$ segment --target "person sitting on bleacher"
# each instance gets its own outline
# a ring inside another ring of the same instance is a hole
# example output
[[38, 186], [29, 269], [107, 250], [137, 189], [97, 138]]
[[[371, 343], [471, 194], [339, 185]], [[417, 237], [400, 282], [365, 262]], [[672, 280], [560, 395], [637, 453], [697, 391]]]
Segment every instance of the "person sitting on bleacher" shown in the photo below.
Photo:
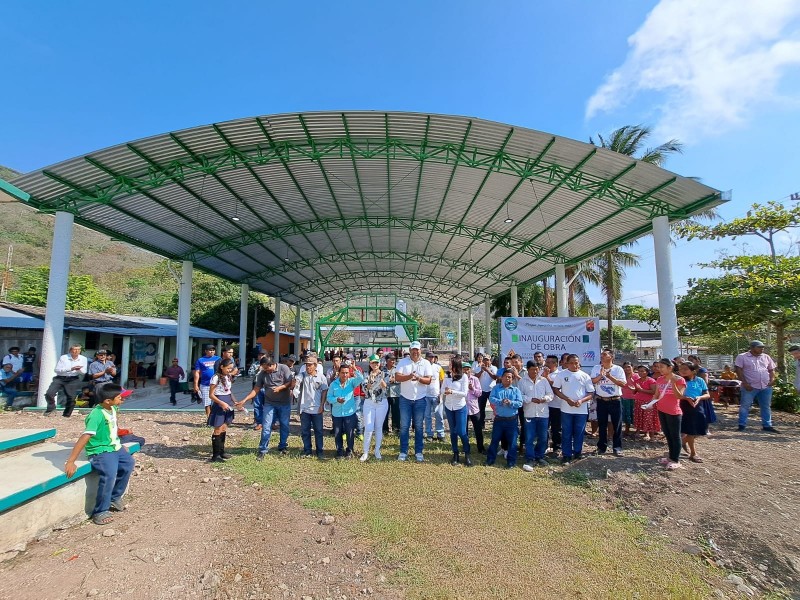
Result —
[[6, 399], [5, 410], [11, 410], [17, 394], [17, 381], [19, 377], [19, 374], [14, 372], [12, 364], [8, 362], [2, 365], [2, 370], [0, 370], [0, 393], [4, 394]]
[[65, 464], [65, 471], [67, 478], [71, 478], [77, 470], [75, 462], [84, 448], [93, 470], [97, 472], [99, 481], [95, 505], [91, 517], [92, 522], [98, 525], [106, 525], [114, 520], [109, 510], [121, 511], [125, 509], [122, 499], [135, 463], [128, 451], [119, 438], [117, 420], [118, 408], [132, 392], [124, 389], [117, 384], [110, 383], [103, 386], [98, 393], [99, 404], [90, 412], [85, 421], [85, 431], [79, 438]]

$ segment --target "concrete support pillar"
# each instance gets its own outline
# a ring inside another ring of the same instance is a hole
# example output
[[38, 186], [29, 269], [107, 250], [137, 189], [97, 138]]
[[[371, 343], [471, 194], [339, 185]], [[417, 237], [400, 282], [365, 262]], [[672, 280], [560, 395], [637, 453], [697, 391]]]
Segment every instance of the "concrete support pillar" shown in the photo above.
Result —
[[[127, 387], [129, 374], [131, 356], [130, 352], [131, 348], [131, 336], [123, 336], [122, 340], [121, 369], [121, 373], [120, 382], [123, 387]], [[188, 369], [184, 368], [188, 373]]]
[[516, 284], [510, 286], [510, 317], [519, 317], [518, 298], [518, 288]]
[[248, 314], [249, 284], [241, 284], [240, 314], [239, 327], [239, 351], [238, 355], [240, 360], [240, 367], [243, 371], [246, 367], [246, 363], [248, 354], [247, 336]]
[[678, 328], [671, 261], [670, 228], [668, 216], [660, 216], [653, 219], [653, 235], [655, 255], [655, 261], [662, 342], [663, 357], [671, 358], [679, 355], [679, 347]]
[[485, 344], [485, 349], [487, 353], [491, 354], [492, 348], [491, 325], [492, 320], [491, 313], [491, 301], [488, 295], [485, 298]]
[[277, 363], [280, 358], [280, 335], [281, 301], [279, 296], [275, 296], [275, 305], [274, 312], [275, 316], [274, 323], [274, 340], [273, 351], [274, 359]]
[[295, 316], [294, 339], [294, 354], [300, 359], [301, 350], [300, 345], [300, 340], [301, 312], [300, 314], [301, 309], [299, 305], [295, 305]]
[[568, 309], [568, 294], [565, 270], [565, 265], [562, 263], [555, 263], [555, 283], [556, 305], [556, 313], [558, 317], [565, 317], [569, 316]]
[[457, 314], [457, 351], [460, 355], [463, 349], [462, 344], [462, 312], [460, 309]]
[[70, 261], [74, 217], [71, 213], [60, 211], [55, 213], [55, 225], [52, 245], [46, 309], [45, 315], [37, 396], [37, 407], [46, 407], [45, 393], [50, 385], [55, 374], [54, 369], [63, 349], [64, 316]]
[[311, 351], [319, 353], [316, 344], [317, 343], [315, 330], [316, 322], [316, 309], [312, 308], [310, 312], [310, 342], [309, 346]]
[[475, 352], [475, 345], [474, 322], [474, 307], [469, 307], [468, 321], [469, 323], [469, 346], [470, 360], [474, 360]]
[[190, 261], [183, 261], [182, 266], [181, 277], [179, 285], [179, 298], [177, 330], [177, 357], [179, 360], [179, 364], [184, 370], [188, 374], [192, 366], [190, 363], [191, 359], [190, 320], [191, 297], [193, 270], [193, 263]]
[[165, 369], [165, 338], [163, 337], [159, 337], [157, 350], [156, 363], [156, 377], [157, 379], [161, 377]]

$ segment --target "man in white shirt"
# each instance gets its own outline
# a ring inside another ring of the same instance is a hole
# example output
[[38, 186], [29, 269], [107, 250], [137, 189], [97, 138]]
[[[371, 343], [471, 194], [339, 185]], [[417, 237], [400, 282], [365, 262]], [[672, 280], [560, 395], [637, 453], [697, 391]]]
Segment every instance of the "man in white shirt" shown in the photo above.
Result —
[[565, 361], [567, 368], [559, 372], [554, 378], [552, 388], [555, 395], [563, 401], [561, 409], [562, 427], [562, 464], [569, 464], [572, 460], [581, 458], [586, 425], [588, 417], [588, 404], [593, 396], [594, 386], [589, 375], [580, 370], [579, 356], [569, 353]]
[[478, 377], [481, 385], [481, 395], [479, 399], [479, 416], [483, 430], [485, 431], [485, 410], [492, 388], [496, 385], [498, 368], [491, 364], [491, 356], [482, 356], [480, 366], [473, 369], [474, 374]]
[[327, 377], [322, 373], [316, 356], [310, 354], [305, 358], [304, 369], [298, 376], [292, 393], [299, 402], [301, 429], [301, 438], [303, 442], [303, 458], [312, 456], [311, 430], [314, 430], [315, 451], [318, 459], [323, 459], [323, 408], [327, 397], [328, 383]]
[[427, 387], [426, 397], [425, 418], [425, 435], [430, 442], [436, 439], [445, 440], [444, 425], [444, 420], [441, 412], [436, 410], [439, 400], [441, 383], [444, 379], [444, 372], [442, 368], [438, 363], [438, 356], [434, 353], [430, 351], [426, 353], [426, 360], [431, 363], [432, 373], [431, 383]]
[[622, 456], [622, 423], [621, 402], [622, 386], [626, 385], [626, 376], [621, 366], [613, 364], [613, 355], [611, 351], [605, 350], [600, 354], [600, 364], [593, 367], [591, 373], [591, 378], [595, 388], [595, 397], [597, 404], [597, 416], [599, 424], [599, 438], [597, 448], [597, 454], [603, 454], [607, 451], [608, 429], [609, 418], [613, 428], [613, 452], [615, 456]]
[[407, 459], [409, 443], [409, 432], [412, 419], [415, 429], [415, 457], [418, 462], [424, 461], [423, 450], [424, 421], [427, 391], [427, 386], [431, 383], [433, 372], [431, 364], [421, 356], [421, 343], [414, 340], [409, 347], [409, 356], [404, 358], [398, 363], [394, 381], [400, 383], [400, 453], [397, 460], [403, 461]]
[[540, 366], [534, 361], [527, 361], [526, 371], [520, 380], [518, 386], [523, 398], [525, 450], [525, 464], [522, 468], [526, 471], [533, 471], [534, 465], [543, 466], [549, 465], [544, 459], [548, 443], [548, 424], [549, 418], [548, 405], [552, 400], [553, 396], [551, 387], [547, 379], [541, 376]]
[[[555, 395], [548, 406], [550, 435], [551, 455], [557, 458], [561, 447], [561, 408], [563, 401]], [[554, 355], [548, 355], [544, 360], [545, 368], [542, 372], [542, 376], [546, 378], [552, 387], [555, 377], [560, 370], [558, 356]]]
[[8, 364], [12, 364], [12, 371], [16, 376], [20, 376], [23, 371], [23, 365], [24, 361], [23, 357], [20, 353], [20, 348], [16, 346], [9, 348], [9, 354], [3, 357], [2, 361], [2, 365]]
[[81, 345], [74, 345], [69, 348], [69, 352], [59, 358], [55, 368], [56, 375], [45, 394], [47, 405], [45, 416], [52, 415], [56, 408], [56, 397], [61, 392], [65, 398], [65, 403], [74, 398], [80, 390], [83, 378], [87, 374], [88, 363], [87, 358], [81, 354]]

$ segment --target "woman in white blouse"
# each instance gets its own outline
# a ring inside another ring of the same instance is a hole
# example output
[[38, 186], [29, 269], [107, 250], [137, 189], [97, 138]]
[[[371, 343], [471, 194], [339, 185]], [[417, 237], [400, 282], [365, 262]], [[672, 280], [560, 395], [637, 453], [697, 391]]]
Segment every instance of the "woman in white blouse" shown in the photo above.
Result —
[[451, 464], [455, 466], [459, 464], [459, 455], [458, 440], [461, 439], [466, 466], [471, 466], [469, 439], [467, 433], [467, 406], [466, 397], [469, 390], [469, 379], [463, 372], [462, 362], [455, 357], [450, 363], [450, 376], [445, 378], [441, 388], [440, 396], [444, 404], [444, 411], [449, 427], [453, 456]]

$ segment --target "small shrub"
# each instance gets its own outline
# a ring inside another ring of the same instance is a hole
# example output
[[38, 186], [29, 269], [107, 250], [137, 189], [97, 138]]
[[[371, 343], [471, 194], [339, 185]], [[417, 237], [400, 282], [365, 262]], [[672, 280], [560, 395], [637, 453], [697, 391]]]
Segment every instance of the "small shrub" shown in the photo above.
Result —
[[794, 386], [793, 381], [785, 381], [780, 379], [776, 379], [773, 389], [772, 408], [783, 411], [793, 413], [800, 413], [800, 395]]

